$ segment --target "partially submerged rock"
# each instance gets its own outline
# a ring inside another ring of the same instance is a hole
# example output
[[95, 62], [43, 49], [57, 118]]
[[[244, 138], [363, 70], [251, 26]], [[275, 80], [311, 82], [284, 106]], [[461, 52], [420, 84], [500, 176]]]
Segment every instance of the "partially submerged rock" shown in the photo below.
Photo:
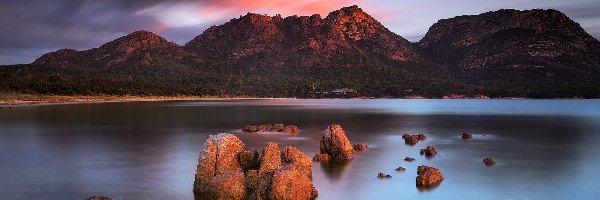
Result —
[[320, 154], [328, 154], [332, 159], [343, 160], [349, 160], [354, 158], [355, 154], [354, 149], [341, 126], [336, 124], [332, 124], [326, 129], [324, 135], [320, 141]]
[[420, 165], [417, 170], [416, 185], [419, 187], [425, 187], [434, 186], [444, 179], [444, 177], [442, 173], [436, 168], [423, 165]]
[[380, 178], [390, 178], [393, 176], [385, 174], [381, 172], [379, 173], [378, 173], [377, 177]]
[[406, 171], [406, 168], [402, 167], [399, 167], [395, 169], [395, 171], [402, 172]]
[[252, 125], [245, 125], [242, 129], [242, 131], [247, 132], [256, 132], [260, 129], [256, 126]]
[[466, 139], [471, 139], [473, 137], [471, 133], [469, 132], [464, 132], [466, 133], [462, 133], [461, 138]]
[[427, 135], [425, 133], [421, 133], [416, 136], [418, 136], [418, 140], [426, 140], [427, 139]]
[[487, 166], [494, 165], [496, 162], [494, 158], [492, 157], [487, 157], [483, 159], [483, 163]]
[[312, 175], [312, 163], [309, 157], [294, 147], [286, 147], [280, 152], [278, 143], [267, 143], [262, 151], [262, 156], [258, 156], [258, 151], [253, 149], [247, 150], [242, 142], [232, 134], [222, 134], [210, 136], [205, 143], [205, 146], [200, 156], [194, 183], [194, 193], [196, 199], [314, 199], [319, 194], [310, 179]]
[[91, 196], [86, 198], [85, 200], [112, 200], [112, 199], [106, 196], [96, 195], [95, 196]]
[[283, 124], [275, 124], [274, 123], [273, 128], [272, 130], [276, 132], [283, 132], [283, 131], [285, 127], [285, 125]]
[[369, 148], [368, 145], [362, 144], [355, 144], [354, 146], [353, 144], [353, 149], [356, 150], [360, 151], [365, 150]]
[[404, 161], [411, 162], [415, 161], [415, 159], [411, 157], [406, 157], [405, 156]]
[[274, 127], [270, 124], [262, 124], [264, 125], [260, 125], [258, 128], [260, 132], [271, 132], [273, 128]]
[[313, 161], [327, 161], [331, 160], [331, 156], [328, 154], [324, 153], [322, 154], [317, 154], [314, 156], [313, 157]]
[[424, 149], [421, 149], [420, 152], [421, 155], [429, 156], [433, 156], [437, 154], [437, 153], [436, 149], [432, 146], [428, 146]]
[[415, 135], [411, 135], [407, 133], [404, 133], [402, 136], [402, 137], [405, 141], [406, 144], [413, 145], [417, 144], [418, 142], [422, 140], [426, 140], [427, 139], [427, 135], [423, 133], [422, 133]]
[[299, 133], [299, 128], [297, 126], [291, 125], [289, 125], [287, 126], [283, 129], [284, 134], [285, 133], [295, 134]]

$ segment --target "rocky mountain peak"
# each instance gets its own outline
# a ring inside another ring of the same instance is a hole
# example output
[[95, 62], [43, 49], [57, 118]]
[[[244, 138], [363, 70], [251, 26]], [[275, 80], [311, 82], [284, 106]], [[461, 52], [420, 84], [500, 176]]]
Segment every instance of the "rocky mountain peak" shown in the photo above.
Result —
[[168, 41], [157, 34], [156, 33], [144, 30], [139, 30], [102, 45], [99, 49], [102, 51], [116, 51], [120, 53], [128, 54], [135, 50], [140, 49], [152, 48], [157, 47], [167, 47], [178, 46], [174, 43]]

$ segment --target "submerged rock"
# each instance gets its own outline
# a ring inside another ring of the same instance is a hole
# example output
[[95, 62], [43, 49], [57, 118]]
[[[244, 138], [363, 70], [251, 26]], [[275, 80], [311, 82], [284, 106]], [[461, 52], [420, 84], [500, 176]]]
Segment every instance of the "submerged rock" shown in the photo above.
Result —
[[380, 178], [390, 178], [393, 176], [385, 174], [380, 172], [381, 173], [378, 173], [377, 177]]
[[436, 168], [423, 165], [420, 165], [417, 170], [416, 185], [419, 187], [423, 187], [434, 186], [444, 179], [444, 177], [442, 173]]
[[437, 154], [437, 153], [436, 149], [432, 146], [428, 146], [424, 149], [421, 149], [420, 152], [421, 155], [429, 156], [433, 156]]
[[283, 129], [284, 134], [285, 133], [295, 134], [299, 133], [299, 128], [297, 126], [291, 125], [289, 125], [287, 126]]
[[472, 134], [469, 132], [464, 132], [466, 133], [462, 133], [461, 138], [466, 139], [471, 139], [472, 138]]
[[355, 154], [354, 149], [341, 126], [336, 124], [331, 124], [325, 131], [324, 135], [320, 141], [320, 152], [325, 153], [330, 155], [332, 159], [345, 160], [349, 160], [354, 158]]
[[356, 150], [360, 151], [365, 150], [369, 148], [367, 145], [363, 144], [355, 144], [354, 146], [353, 144], [353, 149]]
[[283, 124], [275, 124], [274, 123], [273, 128], [272, 130], [276, 132], [283, 132], [283, 131], [285, 127], [285, 125]]
[[91, 196], [86, 198], [85, 200], [112, 200], [111, 198], [104, 196], [98, 195], [94, 195], [96, 196]]
[[242, 129], [242, 131], [247, 132], [257, 132], [259, 130], [257, 126], [251, 125], [245, 125]]
[[260, 132], [271, 132], [273, 128], [274, 127], [270, 124], [262, 124], [264, 125], [260, 125], [258, 128]]
[[331, 156], [328, 154], [324, 153], [322, 154], [317, 154], [314, 156], [313, 157], [313, 161], [327, 161], [331, 160]]
[[238, 160], [238, 154], [244, 151], [245, 146], [234, 134], [222, 133], [217, 135], [211, 135], [206, 141], [202, 152], [199, 158], [194, 184], [194, 192], [196, 196], [205, 199], [217, 199], [221, 198], [228, 199], [243, 199], [246, 194], [246, 189], [244, 183], [244, 172]]
[[402, 172], [406, 171], [406, 168], [402, 167], [399, 167], [395, 169], [395, 171]]
[[487, 166], [494, 165], [496, 162], [494, 158], [492, 157], [487, 157], [483, 159], [483, 163]]

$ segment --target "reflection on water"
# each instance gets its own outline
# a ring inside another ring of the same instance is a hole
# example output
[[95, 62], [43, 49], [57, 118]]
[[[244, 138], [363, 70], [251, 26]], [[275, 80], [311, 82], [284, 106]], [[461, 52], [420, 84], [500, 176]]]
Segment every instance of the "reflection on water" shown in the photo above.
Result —
[[[192, 186], [199, 152], [208, 135], [223, 132], [235, 132], [248, 147], [260, 149], [270, 140], [283, 146], [293, 145], [311, 157], [319, 151], [319, 140], [325, 128], [332, 123], [341, 124], [352, 143], [361, 143], [371, 146], [367, 151], [359, 151], [353, 161], [341, 163], [313, 163], [313, 181], [319, 192], [320, 199], [591, 199], [600, 194], [596, 187], [600, 173], [600, 147], [600, 102], [596, 100], [545, 100], [541, 101], [473, 100], [265, 100], [259, 101], [218, 101], [119, 103], [20, 107], [0, 110], [0, 199], [78, 199], [95, 194], [104, 194], [117, 199], [193, 199]], [[299, 125], [300, 135], [272, 134], [250, 134], [238, 132], [243, 124], [279, 123]], [[420, 164], [438, 168], [445, 176], [444, 181], [436, 187], [423, 190], [415, 186], [416, 169]], [[400, 135], [406, 132], [414, 134], [424, 132], [428, 134], [428, 139], [413, 146], [406, 145]], [[429, 159], [419, 154], [419, 150], [432, 144], [439, 155]], [[481, 160], [487, 156], [493, 156], [497, 162], [494, 166], [486, 167]], [[473, 139], [462, 140], [460, 134], [469, 131], [473, 133]], [[376, 178], [378, 172], [393, 175], [388, 179]], [[407, 168], [405, 172], [394, 171], [399, 165]], [[402, 161], [407, 156], [415, 158], [414, 162]]]

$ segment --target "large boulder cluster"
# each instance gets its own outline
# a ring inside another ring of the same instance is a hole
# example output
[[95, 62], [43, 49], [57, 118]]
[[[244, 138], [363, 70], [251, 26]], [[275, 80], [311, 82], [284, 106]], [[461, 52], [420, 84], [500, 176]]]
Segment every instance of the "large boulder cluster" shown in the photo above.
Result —
[[261, 156], [255, 149], [247, 149], [240, 139], [230, 133], [223, 133], [210, 136], [206, 141], [198, 162], [194, 184], [194, 192], [196, 199], [314, 199], [318, 194], [310, 179], [312, 175], [312, 163], [309, 157], [294, 147], [289, 146], [280, 151], [279, 145], [275, 143], [267, 143], [263, 149]]

